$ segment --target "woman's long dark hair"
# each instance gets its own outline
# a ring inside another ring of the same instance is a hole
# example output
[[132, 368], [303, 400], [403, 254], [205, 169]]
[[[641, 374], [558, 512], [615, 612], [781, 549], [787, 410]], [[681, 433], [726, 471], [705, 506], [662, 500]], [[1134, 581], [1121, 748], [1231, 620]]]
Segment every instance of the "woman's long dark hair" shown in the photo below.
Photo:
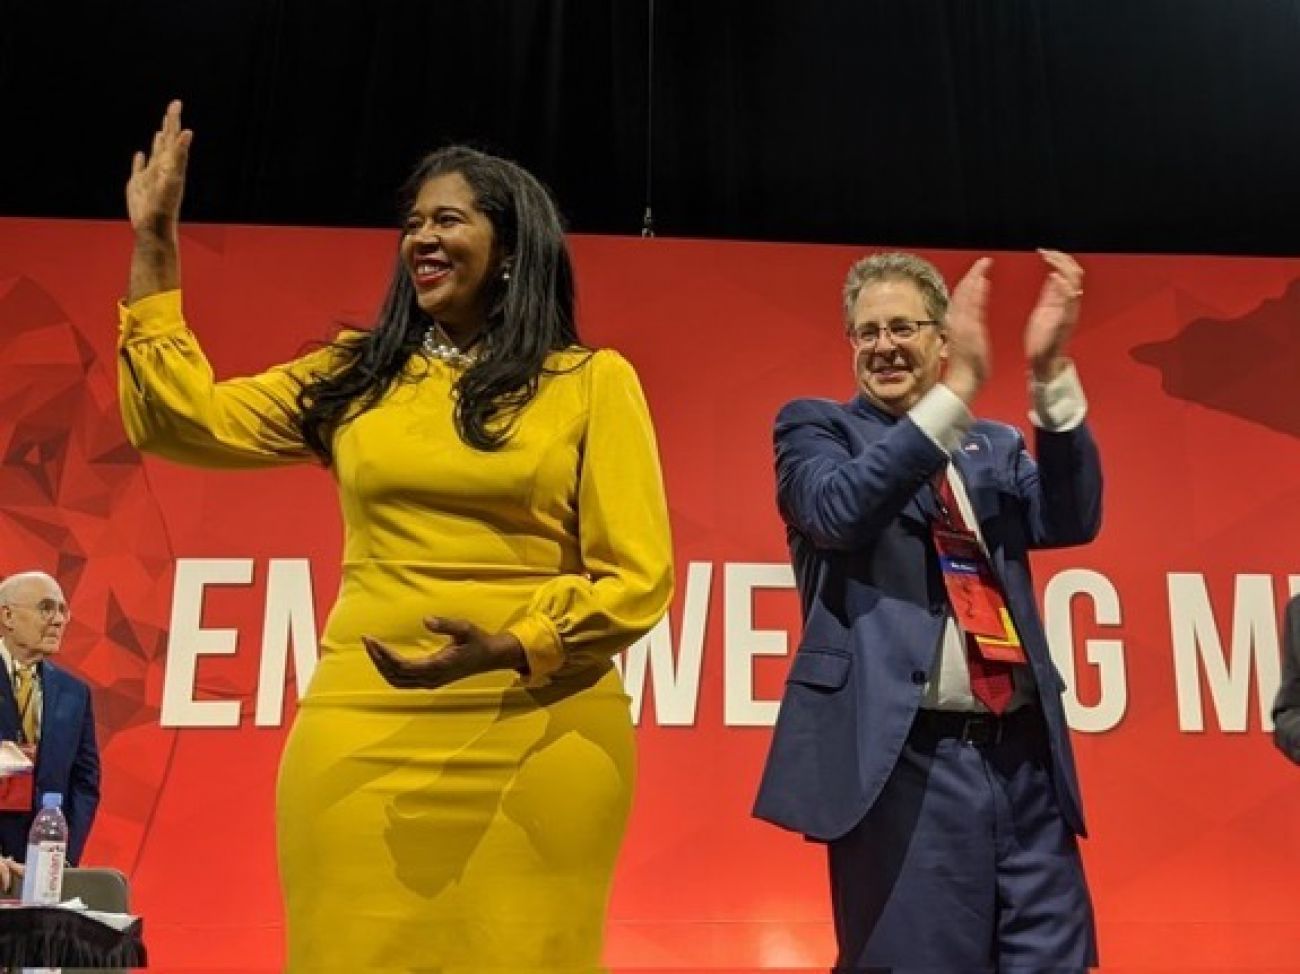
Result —
[[[422, 186], [431, 178], [458, 172], [467, 182], [494, 230], [494, 243], [509, 276], [494, 275], [487, 283], [487, 324], [478, 337], [476, 361], [461, 374], [454, 386], [456, 427], [463, 442], [482, 450], [497, 450], [507, 439], [518, 411], [535, 397], [547, 353], [580, 344], [574, 314], [574, 284], [571, 262], [558, 212], [548, 192], [535, 178], [514, 163], [466, 147], [451, 146], [427, 155], [409, 178], [402, 191], [403, 212], [412, 205]], [[343, 365], [306, 383], [298, 396], [303, 441], [328, 465], [333, 461], [332, 440], [339, 427], [377, 404], [392, 383], [400, 379], [412, 354], [418, 349], [432, 320], [418, 306], [416, 291], [400, 255], [375, 327], [360, 337], [334, 343]]]

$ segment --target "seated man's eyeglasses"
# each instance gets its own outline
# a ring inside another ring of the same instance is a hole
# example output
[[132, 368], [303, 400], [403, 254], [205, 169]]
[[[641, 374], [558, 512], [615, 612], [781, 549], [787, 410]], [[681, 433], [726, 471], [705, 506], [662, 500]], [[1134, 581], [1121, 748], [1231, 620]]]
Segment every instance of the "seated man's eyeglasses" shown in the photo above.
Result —
[[33, 604], [9, 603], [11, 608], [23, 608], [35, 610], [47, 621], [54, 619], [58, 615], [62, 615], [66, 619], [70, 619], [72, 614], [70, 606], [66, 603], [52, 599], [44, 599]]
[[883, 333], [888, 332], [892, 343], [901, 344], [914, 340], [924, 326], [939, 326], [936, 320], [917, 320], [897, 318], [887, 322], [884, 326], [871, 322], [855, 325], [850, 328], [850, 339], [858, 347], [870, 347], [876, 345]]

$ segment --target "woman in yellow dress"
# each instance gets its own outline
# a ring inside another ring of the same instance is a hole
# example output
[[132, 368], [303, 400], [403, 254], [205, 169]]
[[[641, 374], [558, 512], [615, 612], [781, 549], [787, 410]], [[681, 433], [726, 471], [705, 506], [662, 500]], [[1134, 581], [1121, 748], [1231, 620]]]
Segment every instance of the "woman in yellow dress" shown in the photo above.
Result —
[[409, 181], [400, 260], [374, 330], [345, 333], [325, 349], [253, 377], [218, 382], [181, 313], [177, 225], [191, 137], [173, 101], [149, 153], [137, 153], [126, 193], [135, 242], [128, 296], [120, 311], [120, 398], [125, 427], [137, 447], [181, 462], [229, 468], [321, 460], [338, 485], [345, 527], [341, 588], [321, 639], [321, 657], [282, 754], [277, 794], [278, 858], [287, 909], [287, 971], [590, 971], [599, 969], [605, 908], [630, 801], [636, 761], [627, 697], [610, 659], [662, 617], [671, 594], [671, 542], [653, 430], [636, 374], [616, 352], [583, 348], [574, 325], [572, 269], [554, 205], [538, 182], [512, 163], [466, 149], [444, 149], [426, 158]]

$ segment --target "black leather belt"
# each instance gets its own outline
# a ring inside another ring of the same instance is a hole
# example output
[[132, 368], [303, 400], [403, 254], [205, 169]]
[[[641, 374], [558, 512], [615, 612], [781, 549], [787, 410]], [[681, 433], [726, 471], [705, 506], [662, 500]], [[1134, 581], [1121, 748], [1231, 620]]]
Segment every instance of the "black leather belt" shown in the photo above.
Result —
[[1036, 707], [1024, 706], [1000, 716], [991, 713], [948, 711], [924, 709], [919, 710], [912, 728], [912, 735], [932, 740], [953, 738], [977, 747], [997, 745], [1009, 736], [1024, 733], [1032, 728], [1041, 727], [1041, 715]]

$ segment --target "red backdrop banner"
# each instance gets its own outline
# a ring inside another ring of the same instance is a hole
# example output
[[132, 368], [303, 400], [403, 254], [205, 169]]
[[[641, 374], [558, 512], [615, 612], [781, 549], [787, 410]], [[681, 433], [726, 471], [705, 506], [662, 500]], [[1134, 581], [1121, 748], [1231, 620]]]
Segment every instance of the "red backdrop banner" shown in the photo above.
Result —
[[[1071, 685], [1067, 698], [1093, 836], [1085, 845], [1106, 970], [1291, 969], [1300, 933], [1293, 886], [1300, 855], [1300, 772], [1271, 747], [1268, 708], [1279, 678], [1279, 609], [1300, 584], [1300, 405], [1300, 261], [1087, 255], [1084, 317], [1073, 343], [1107, 473], [1105, 528], [1092, 546], [1039, 556], [1035, 573], [1055, 654]], [[274, 969], [280, 959], [282, 924], [273, 848], [273, 789], [279, 752], [338, 580], [340, 529], [330, 478], [315, 467], [235, 474], [181, 468], [138, 455], [125, 440], [115, 406], [115, 301], [124, 288], [130, 243], [125, 225], [0, 219], [0, 572], [39, 567], [59, 575], [76, 609], [63, 657], [95, 687], [104, 762], [104, 799], [86, 859], [128, 871], [157, 969]], [[827, 966], [833, 956], [822, 849], [748, 817], [789, 657], [799, 637], [797, 606], [772, 493], [771, 422], [779, 406], [796, 395], [851, 396], [851, 361], [838, 316], [843, 273], [862, 248], [575, 237], [584, 338], [622, 350], [639, 370], [657, 423], [673, 519], [679, 586], [669, 618], [622, 661], [639, 724], [640, 768], [635, 807], [611, 908], [607, 955], [612, 966], [693, 970]], [[391, 269], [397, 237], [391, 232], [200, 226], [183, 232], [187, 315], [220, 376], [256, 372], [372, 315]], [[977, 410], [1024, 426], [1027, 421], [1021, 327], [1042, 279], [1036, 255], [995, 254], [991, 311], [995, 374]], [[940, 251], [927, 254], [952, 281], [976, 255]]]

